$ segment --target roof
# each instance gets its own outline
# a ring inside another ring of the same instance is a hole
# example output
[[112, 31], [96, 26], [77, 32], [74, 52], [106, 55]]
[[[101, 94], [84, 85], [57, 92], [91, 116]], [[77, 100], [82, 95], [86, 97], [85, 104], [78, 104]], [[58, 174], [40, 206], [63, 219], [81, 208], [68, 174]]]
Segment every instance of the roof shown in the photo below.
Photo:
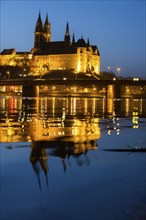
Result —
[[23, 54], [21, 55], [26, 54], [30, 54], [30, 52], [18, 52], [15, 54], [21, 54], [19, 55]]
[[11, 49], [4, 49], [1, 53], [1, 55], [10, 55], [15, 52], [17, 51], [13, 48]]
[[[44, 44], [42, 48], [39, 49], [34, 52], [34, 55], [47, 55], [64, 54], [77, 54], [77, 48], [79, 47], [83, 47], [87, 48], [88, 51], [89, 46], [85, 41], [82, 37], [81, 39], [79, 39], [75, 44], [75, 42], [71, 44], [69, 43], [71, 42], [62, 41], [58, 41], [48, 42]], [[98, 47], [90, 45], [92, 46], [90, 46], [92, 49], [92, 50], [94, 54], [96, 50], [97, 51], [97, 55], [99, 55]]]
[[[74, 45], [69, 45], [71, 44], [64, 42], [66, 41], [56, 41], [54, 42], [49, 42], [45, 44], [42, 50], [41, 54], [44, 55], [53, 54], [51, 55], [56, 54], [76, 54], [77, 52], [77, 47]], [[40, 54], [39, 52], [37, 53], [37, 52], [33, 54]]]
[[80, 47], [87, 47], [87, 45], [84, 39], [82, 38], [77, 41], [77, 46]]

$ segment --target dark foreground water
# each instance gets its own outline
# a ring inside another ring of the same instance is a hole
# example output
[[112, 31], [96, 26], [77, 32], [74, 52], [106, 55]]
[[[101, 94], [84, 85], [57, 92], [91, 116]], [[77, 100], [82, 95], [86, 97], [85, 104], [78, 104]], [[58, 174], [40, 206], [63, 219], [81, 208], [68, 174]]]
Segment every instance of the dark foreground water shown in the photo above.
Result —
[[146, 216], [146, 154], [145, 150], [146, 146], [146, 100], [138, 100], [126, 99], [120, 100], [88, 98], [55, 98], [55, 97], [35, 99], [23, 99], [19, 97], [1, 97], [0, 100], [0, 220], [25, 220], [29, 219], [44, 220], [98, 220], [144, 220]]

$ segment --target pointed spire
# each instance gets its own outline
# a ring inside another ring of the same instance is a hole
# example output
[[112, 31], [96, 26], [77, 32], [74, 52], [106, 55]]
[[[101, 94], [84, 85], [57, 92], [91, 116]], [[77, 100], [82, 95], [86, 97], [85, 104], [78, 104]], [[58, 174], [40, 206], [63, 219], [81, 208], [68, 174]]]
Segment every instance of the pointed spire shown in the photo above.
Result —
[[72, 43], [75, 43], [75, 37], [73, 32]]
[[37, 23], [38, 22], [42, 22], [41, 19], [41, 14], [39, 9], [39, 14]]
[[66, 36], [69, 36], [69, 25], [67, 21], [66, 30]]
[[36, 23], [35, 33], [36, 32], [42, 32], [43, 30], [43, 24], [42, 23], [40, 11], [39, 10], [39, 14], [38, 19]]
[[48, 16], [48, 12], [46, 15], [46, 19], [44, 25], [44, 26], [49, 25]]
[[65, 37], [64, 38], [65, 42], [70, 42], [70, 37], [69, 30], [69, 26], [68, 21], [66, 27]]
[[44, 41], [46, 42], [50, 42], [51, 40], [51, 25], [48, 18], [48, 12], [46, 15], [46, 19], [44, 23]]
[[88, 37], [87, 41], [87, 45], [90, 46], [90, 42]]

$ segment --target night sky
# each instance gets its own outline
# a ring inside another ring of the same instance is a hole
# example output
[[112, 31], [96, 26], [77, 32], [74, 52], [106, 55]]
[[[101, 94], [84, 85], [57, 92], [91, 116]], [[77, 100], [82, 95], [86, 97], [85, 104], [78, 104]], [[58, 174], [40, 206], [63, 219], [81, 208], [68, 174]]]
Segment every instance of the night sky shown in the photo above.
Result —
[[6, 48], [14, 48], [18, 51], [30, 51], [34, 43], [34, 31], [40, 9], [42, 20], [44, 22], [47, 11], [51, 25], [52, 41], [60, 41], [64, 40], [64, 37], [67, 20], [69, 22], [69, 26], [71, 38], [74, 31], [76, 41], [83, 36], [85, 42], [89, 36], [90, 44], [97, 46], [100, 52], [101, 58], [101, 71], [108, 71], [108, 66], [110, 66], [112, 71], [117, 74], [117, 67], [120, 67], [121, 71], [120, 72], [121, 76], [146, 77], [145, 68], [145, 24], [145, 19], [146, 1], [142, 0], [104, 1], [105, 0], [99, 1], [66, 1], [32, 0], [16, 0], [18, 1], [10, 0], [0, 0], [0, 52]]

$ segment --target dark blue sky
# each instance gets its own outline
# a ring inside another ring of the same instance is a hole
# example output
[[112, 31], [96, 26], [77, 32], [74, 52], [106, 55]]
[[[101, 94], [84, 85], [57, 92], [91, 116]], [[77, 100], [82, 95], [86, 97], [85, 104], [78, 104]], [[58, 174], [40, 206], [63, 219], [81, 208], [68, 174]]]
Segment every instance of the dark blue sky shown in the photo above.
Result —
[[10, 0], [0, 0], [0, 38], [0, 51], [6, 48], [14, 48], [18, 51], [30, 51], [33, 46], [34, 36], [34, 30], [40, 9], [43, 22], [45, 19], [47, 11], [51, 23], [52, 41], [56, 41], [63, 40], [67, 21], [69, 22], [70, 34], [75, 33], [75, 39], [78, 40], [82, 34], [86, 41], [89, 36], [90, 43], [97, 46], [101, 55], [101, 71], [106, 71], [108, 66], [117, 74], [117, 67], [121, 68], [120, 76], [131, 76], [146, 77], [145, 68], [145, 32], [146, 2], [143, 0], [134, 0], [112, 1], [108, 0], [84, 1], [69, 1], [31, 0], [16, 0], [18, 1]]

